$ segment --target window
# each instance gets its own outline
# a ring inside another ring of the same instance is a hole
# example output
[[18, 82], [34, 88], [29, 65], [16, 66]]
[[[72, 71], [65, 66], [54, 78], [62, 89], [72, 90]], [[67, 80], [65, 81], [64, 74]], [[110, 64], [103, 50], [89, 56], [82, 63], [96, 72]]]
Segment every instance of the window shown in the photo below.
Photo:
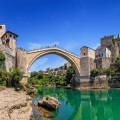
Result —
[[13, 36], [14, 39], [16, 39], [16, 36]]
[[9, 36], [12, 37], [11, 33]]
[[85, 57], [85, 52], [84, 55]]
[[9, 47], [10, 47], [9, 43], [10, 41], [8, 38], [6, 41], [6, 46]]

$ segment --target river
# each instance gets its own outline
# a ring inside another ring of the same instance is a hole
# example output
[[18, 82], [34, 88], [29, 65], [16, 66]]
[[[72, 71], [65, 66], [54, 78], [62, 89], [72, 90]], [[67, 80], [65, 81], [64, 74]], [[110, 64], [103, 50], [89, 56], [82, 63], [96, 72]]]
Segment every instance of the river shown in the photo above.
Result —
[[[39, 88], [38, 93], [33, 99], [34, 104], [35, 103], [44, 96], [46, 95], [50, 95], [55, 97], [59, 99], [60, 103], [61, 103], [59, 109], [54, 112], [54, 116], [53, 118], [49, 118], [49, 120], [120, 120], [120, 89], [101, 90], [90, 90], [82, 91], [70, 89], [58, 88], [49, 88], [45, 87], [43, 88]], [[36, 114], [38, 115], [40, 113], [33, 108], [33, 112], [35, 117], [36, 117], [36, 120], [44, 120], [44, 118], [38, 118], [37, 119]]]

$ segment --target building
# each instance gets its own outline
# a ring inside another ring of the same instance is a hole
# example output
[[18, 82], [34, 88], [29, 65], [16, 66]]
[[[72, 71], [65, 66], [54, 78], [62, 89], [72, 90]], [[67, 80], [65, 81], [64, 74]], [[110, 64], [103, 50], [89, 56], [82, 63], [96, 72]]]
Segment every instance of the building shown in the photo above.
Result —
[[65, 63], [64, 65], [57, 68], [50, 69], [49, 67], [45, 72], [44, 70], [44, 74], [47, 74], [57, 76], [61, 76], [65, 75], [65, 74], [67, 70], [71, 65], [70, 63]]
[[107, 69], [113, 64], [114, 64], [117, 57], [120, 53], [120, 39], [119, 35], [117, 36], [111, 35], [109, 36], [105, 36], [100, 39], [100, 43], [101, 43], [99, 47], [95, 50], [89, 47], [85, 46], [81, 47], [80, 52], [81, 52], [80, 55], [80, 75], [81, 81], [88, 81], [88, 80], [90, 77], [90, 71], [96, 68], [101, 69]]
[[112, 42], [111, 55], [111, 63], [115, 63], [116, 58], [120, 53], [120, 39], [118, 34], [118, 38], [117, 36], [114, 40], [113, 38]]
[[105, 36], [101, 38], [101, 47], [103, 48], [107, 48], [111, 50], [112, 45], [113, 43], [113, 39], [116, 39], [117, 37], [118, 36], [111, 35], [109, 36]]
[[16, 65], [16, 40], [18, 36], [17, 34], [7, 30], [5, 25], [0, 25], [0, 52], [1, 50], [4, 54], [6, 59], [5, 60], [5, 66], [7, 71], [10, 71], [8, 70]]
[[99, 46], [96, 50], [96, 61], [95, 59], [96, 63], [96, 67], [99, 68], [106, 69], [110, 67], [110, 65], [114, 63], [117, 57], [120, 53], [120, 40], [119, 35], [117, 36], [112, 35], [110, 36], [105, 36], [101, 38], [101, 43], [100, 48]]
[[[110, 36], [105, 36], [101, 38], [100, 43], [101, 43], [100, 45], [96, 50], [86, 46], [81, 47], [80, 50], [80, 58], [78, 57], [74, 57], [75, 62], [77, 58], [76, 69], [80, 70], [78, 71], [77, 71], [79, 75], [78, 74], [78, 79], [81, 79], [81, 83], [83, 81], [88, 81], [90, 77], [90, 71], [94, 69], [95, 68], [100, 68], [105, 69], [109, 68], [111, 64], [115, 63], [116, 58], [120, 53], [120, 39], [119, 35], [117, 36], [112, 35]], [[7, 71], [9, 71], [11, 67], [17, 66], [22, 70], [23, 70], [27, 77], [28, 67], [27, 62], [27, 57], [26, 57], [28, 53], [23, 49], [17, 48], [16, 44], [16, 40], [18, 36], [17, 34], [8, 30], [7, 30], [5, 25], [0, 25], [0, 52], [1, 50], [4, 54], [6, 59], [5, 60], [5, 66]], [[46, 71], [46, 73], [50, 72], [54, 75], [61, 75], [65, 74], [66, 70], [71, 65], [67, 63], [67, 64], [58, 68], [52, 69], [48, 71]], [[70, 52], [69, 54], [71, 54]], [[74, 62], [73, 60], [72, 62]], [[38, 53], [39, 55], [39, 52]]]
[[96, 64], [96, 68], [101, 68], [106, 69], [110, 67], [111, 61], [111, 51], [107, 48], [105, 47], [101, 48], [103, 47], [98, 47], [96, 50], [95, 54], [96, 60], [95, 58]]
[[81, 67], [80, 71], [81, 81], [85, 81], [84, 82], [89, 80], [90, 78], [90, 71], [94, 69], [96, 67], [95, 62], [95, 50], [89, 47], [85, 46], [83, 46], [82, 48], [81, 46], [80, 53], [81, 51], [80, 56], [80, 69]]

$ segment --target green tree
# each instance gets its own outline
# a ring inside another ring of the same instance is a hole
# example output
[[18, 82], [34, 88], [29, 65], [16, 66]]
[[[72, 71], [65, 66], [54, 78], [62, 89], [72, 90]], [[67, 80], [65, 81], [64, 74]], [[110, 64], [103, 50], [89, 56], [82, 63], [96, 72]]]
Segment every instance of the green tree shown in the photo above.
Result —
[[3, 69], [5, 68], [4, 64], [5, 60], [5, 56], [1, 51], [0, 53], [0, 68]]
[[116, 60], [114, 66], [115, 71], [120, 73], [120, 53]]
[[0, 69], [0, 85], [5, 85], [6, 81], [5, 79], [5, 75], [3, 69]]
[[100, 71], [97, 69], [93, 69], [92, 71], [91, 69], [90, 75], [91, 77], [95, 77], [95, 76], [99, 75]]
[[9, 74], [10, 72], [9, 77], [9, 78], [11, 82], [11, 86], [16, 88], [19, 87], [20, 87], [20, 83], [19, 83], [23, 76], [23, 74], [20, 69], [16, 68], [12, 68], [12, 70], [11, 68]]
[[40, 79], [38, 80], [43, 79], [43, 72], [41, 71], [39, 71], [37, 75], [37, 79]]
[[67, 70], [66, 73], [65, 77], [66, 83], [66, 84], [70, 84], [71, 82], [75, 80], [76, 73], [75, 72], [75, 71], [71, 65]]
[[0, 80], [3, 86], [4, 85], [5, 86], [6, 84], [7, 87], [11, 87], [11, 86], [10, 73], [3, 69], [0, 69]]

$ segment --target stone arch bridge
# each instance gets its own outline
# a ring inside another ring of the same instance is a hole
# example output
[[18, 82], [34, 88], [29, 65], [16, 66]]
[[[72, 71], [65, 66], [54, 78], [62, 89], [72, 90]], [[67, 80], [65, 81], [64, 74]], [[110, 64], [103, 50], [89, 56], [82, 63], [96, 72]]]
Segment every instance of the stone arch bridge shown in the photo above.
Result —
[[67, 50], [59, 48], [59, 47], [54, 46], [52, 47], [42, 48], [29, 51], [30, 52], [27, 52], [21, 49], [18, 49], [17, 53], [18, 55], [17, 54], [18, 67], [22, 69], [27, 77], [28, 73], [28, 72], [33, 63], [38, 59], [43, 56], [50, 54], [55, 54], [62, 57], [68, 61], [68, 63], [69, 61], [75, 70], [76, 72], [76, 81], [79, 82], [80, 78], [80, 57], [72, 53], [67, 51]]
[[28, 52], [24, 50], [19, 48], [18, 50], [17, 48], [17, 64], [20, 69], [22, 69], [22, 70], [24, 73], [24, 78], [22, 78], [28, 80], [25, 78], [29, 78], [28, 77], [29, 70], [32, 64], [38, 59], [43, 56], [50, 54], [55, 54], [64, 58], [65, 59], [69, 62], [70, 62], [73, 67], [74, 68], [76, 72], [76, 76], [75, 83], [80, 83], [80, 73], [82, 72], [81, 69], [81, 61], [79, 56], [75, 55], [75, 54], [68, 51], [64, 49], [62, 49], [56, 46], [51, 46], [53, 47], [49, 47], [37, 49], [32, 50]]
[[67, 51], [67, 50], [62, 49], [58, 47], [49, 47], [47, 48], [43, 48], [34, 50], [27, 52], [26, 57], [27, 62], [26, 67], [27, 72], [28, 72], [32, 64], [38, 59], [43, 56], [50, 54], [55, 54], [62, 57], [68, 61], [68, 63], [69, 61], [75, 70], [78, 77], [79, 75], [80, 77], [80, 58], [76, 55], [72, 53]]

